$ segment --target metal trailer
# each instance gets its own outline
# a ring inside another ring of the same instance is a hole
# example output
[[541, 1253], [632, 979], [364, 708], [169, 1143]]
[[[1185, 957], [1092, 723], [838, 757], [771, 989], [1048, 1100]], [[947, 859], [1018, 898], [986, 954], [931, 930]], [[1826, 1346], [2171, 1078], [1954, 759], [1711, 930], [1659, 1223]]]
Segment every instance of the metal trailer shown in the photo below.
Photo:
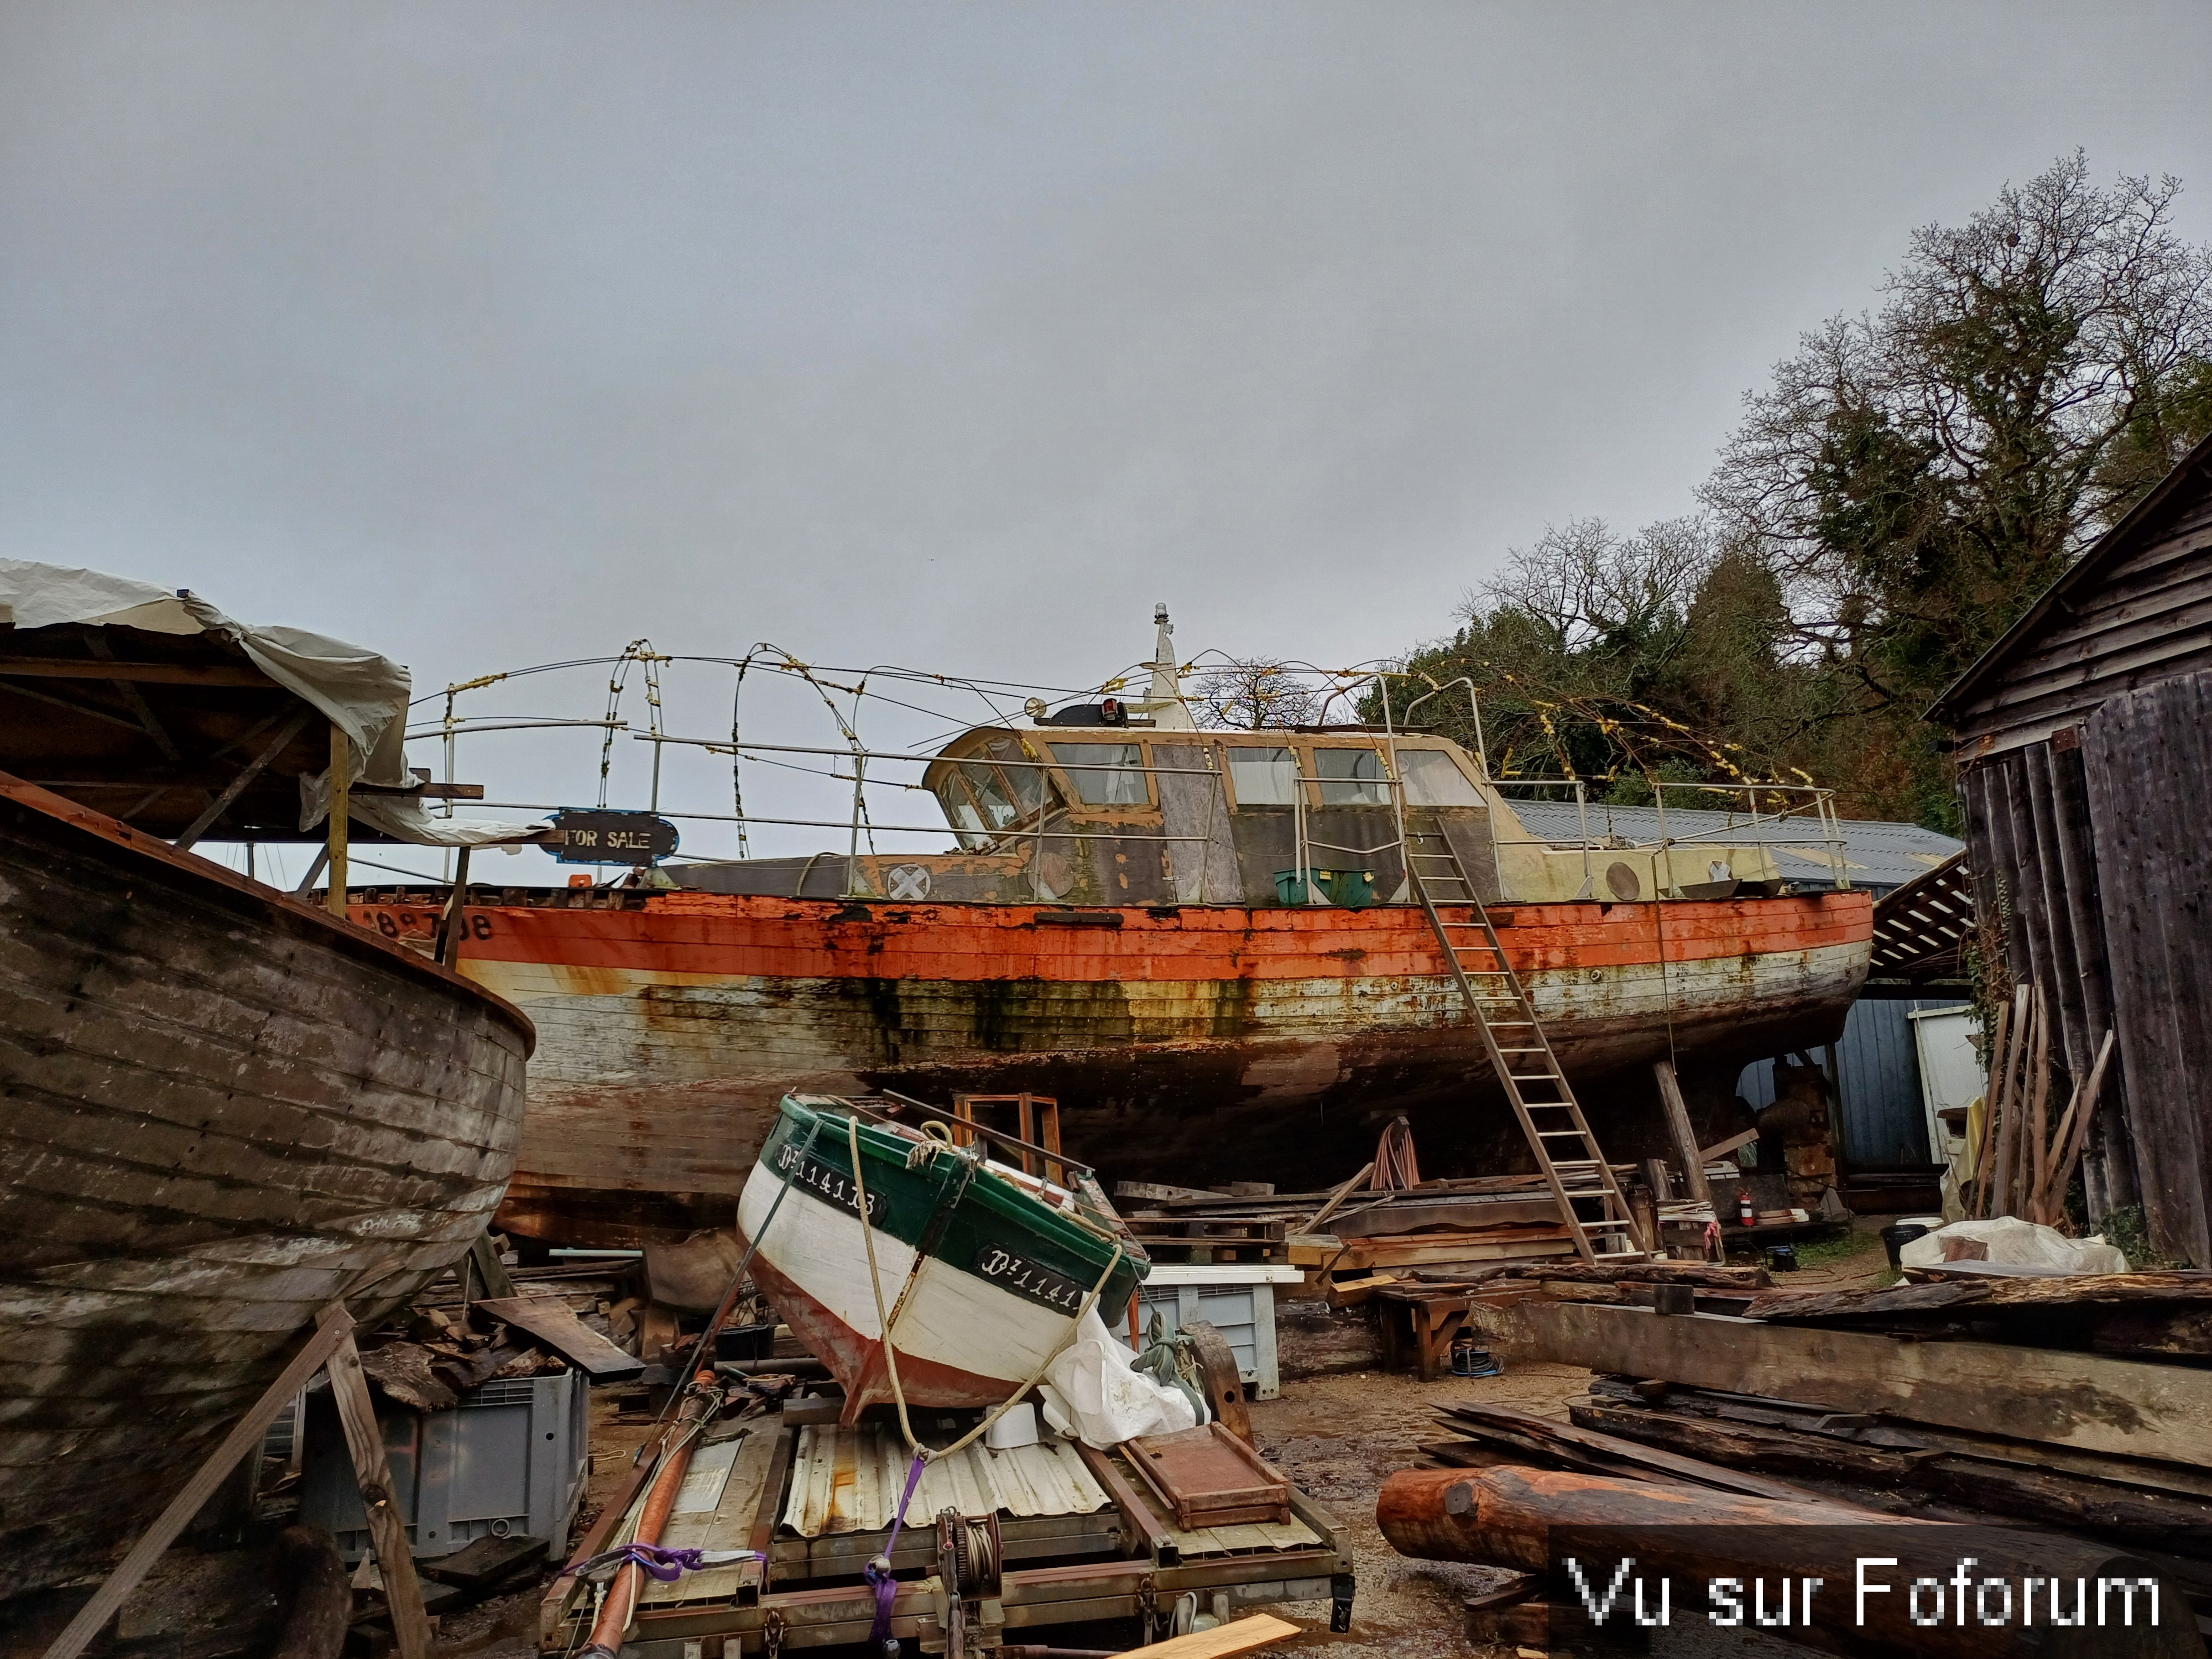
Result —
[[[1030, 1469], [1001, 1476], [1008, 1498], [1036, 1512], [990, 1511], [995, 1563], [988, 1581], [948, 1594], [937, 1501], [948, 1491], [963, 1491], [977, 1509], [997, 1499], [990, 1461], [979, 1446], [951, 1465], [936, 1465], [915, 1500], [890, 1560], [900, 1583], [891, 1608], [891, 1632], [929, 1654], [988, 1650], [1005, 1641], [1038, 1643], [1047, 1627], [1121, 1619], [1171, 1620], [1182, 1598], [1194, 1595], [1197, 1611], [1223, 1619], [1256, 1607], [1289, 1601], [1330, 1601], [1333, 1630], [1348, 1630], [1354, 1585], [1347, 1536], [1334, 1516], [1293, 1486], [1288, 1522], [1182, 1529], [1145, 1489], [1120, 1453], [1065, 1447], [1071, 1480], [1105, 1501], [1094, 1509], [1054, 1504], [1051, 1482]], [[670, 1547], [754, 1551], [766, 1559], [699, 1571], [645, 1591], [622, 1659], [726, 1659], [866, 1642], [875, 1613], [874, 1594], [860, 1576], [866, 1563], [890, 1547], [888, 1527], [800, 1535], [793, 1516], [886, 1491], [895, 1508], [905, 1461], [865, 1457], [855, 1470], [853, 1437], [869, 1431], [835, 1431], [769, 1417], [720, 1426], [699, 1449], [663, 1541]], [[591, 1626], [593, 1599], [569, 1577], [550, 1589], [540, 1621], [541, 1645], [548, 1654], [574, 1651]], [[597, 1528], [576, 1559], [617, 1534]]]

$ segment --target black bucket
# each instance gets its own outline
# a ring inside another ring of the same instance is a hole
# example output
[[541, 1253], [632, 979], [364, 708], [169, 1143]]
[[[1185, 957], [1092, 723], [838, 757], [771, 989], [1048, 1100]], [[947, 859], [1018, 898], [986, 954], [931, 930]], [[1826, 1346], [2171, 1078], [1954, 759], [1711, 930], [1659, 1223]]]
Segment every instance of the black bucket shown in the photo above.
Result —
[[1901, 1270], [1901, 1249], [1906, 1244], [1929, 1233], [1933, 1229], [1922, 1223], [1896, 1223], [1882, 1229], [1881, 1234], [1892, 1269]]

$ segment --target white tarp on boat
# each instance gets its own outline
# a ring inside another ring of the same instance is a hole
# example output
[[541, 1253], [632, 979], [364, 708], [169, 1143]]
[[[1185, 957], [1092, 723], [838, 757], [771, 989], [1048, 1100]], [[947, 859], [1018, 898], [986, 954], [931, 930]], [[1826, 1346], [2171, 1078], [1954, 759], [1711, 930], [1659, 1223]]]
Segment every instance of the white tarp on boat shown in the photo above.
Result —
[[[189, 590], [172, 591], [102, 572], [0, 557], [0, 622], [22, 630], [67, 624], [121, 627], [176, 635], [216, 635], [235, 644], [260, 671], [316, 708], [348, 736], [353, 752], [353, 776], [359, 781], [387, 787], [408, 787], [414, 781], [405, 764], [404, 736], [412, 683], [407, 668], [362, 647], [297, 629], [239, 623]], [[348, 816], [401, 840], [427, 845], [476, 845], [515, 841], [548, 825], [539, 823], [504, 823], [431, 817], [416, 799], [355, 795]], [[302, 830], [327, 817], [327, 785], [322, 778], [302, 779]]]

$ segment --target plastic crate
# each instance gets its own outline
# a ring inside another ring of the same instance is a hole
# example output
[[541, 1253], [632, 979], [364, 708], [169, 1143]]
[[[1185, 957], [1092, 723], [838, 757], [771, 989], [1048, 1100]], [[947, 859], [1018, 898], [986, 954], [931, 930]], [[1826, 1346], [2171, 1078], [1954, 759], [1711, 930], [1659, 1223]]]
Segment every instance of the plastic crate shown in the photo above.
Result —
[[1157, 1264], [1139, 1292], [1140, 1330], [1148, 1332], [1153, 1310], [1163, 1311], [1167, 1332], [1171, 1335], [1189, 1320], [1203, 1319], [1216, 1326], [1228, 1345], [1253, 1399], [1273, 1399], [1280, 1393], [1273, 1302], [1275, 1283], [1297, 1283], [1302, 1276], [1295, 1268], [1224, 1264]]
[[[438, 1558], [457, 1552], [479, 1537], [520, 1535], [545, 1539], [556, 1556], [561, 1552], [588, 1471], [588, 1383], [579, 1372], [492, 1381], [469, 1393], [453, 1409], [422, 1414], [380, 1401], [379, 1419], [398, 1505], [408, 1523], [411, 1551], [418, 1558]], [[301, 1522], [331, 1531], [347, 1565], [357, 1564], [370, 1546], [365, 1513], [334, 1403], [325, 1388], [308, 1395], [300, 1510]]]

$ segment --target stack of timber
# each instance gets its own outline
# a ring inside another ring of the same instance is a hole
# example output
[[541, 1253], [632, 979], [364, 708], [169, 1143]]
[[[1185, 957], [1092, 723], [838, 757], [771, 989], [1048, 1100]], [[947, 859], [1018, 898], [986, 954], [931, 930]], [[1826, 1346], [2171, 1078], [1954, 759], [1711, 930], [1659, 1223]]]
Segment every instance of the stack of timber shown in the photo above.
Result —
[[[1666, 1460], [1694, 1460], [1732, 1479], [1779, 1481], [1900, 1517], [2045, 1527], [2145, 1555], [2185, 1590], [2202, 1613], [2212, 1607], [2212, 1273], [2038, 1276], [1964, 1263], [1888, 1289], [1825, 1291], [1757, 1291], [1737, 1317], [1536, 1297], [1477, 1309], [1474, 1322], [1505, 1357], [1583, 1364], [1601, 1374], [1565, 1425], [1535, 1428], [1498, 1414], [1455, 1407], [1449, 1419], [1462, 1438], [1423, 1448], [1435, 1463], [1478, 1468], [1547, 1452], [1551, 1468], [1641, 1479], [1690, 1479]], [[1700, 1484], [1745, 1492], [1707, 1475]]]
[[[1366, 1169], [1333, 1191], [1279, 1194], [1267, 1189], [1224, 1193], [1128, 1182], [1115, 1186], [1129, 1226], [1155, 1260], [1285, 1261], [1305, 1271], [1309, 1282], [1326, 1289], [1337, 1283], [1431, 1267], [1475, 1268], [1506, 1262], [1575, 1258], [1576, 1248], [1544, 1177], [1535, 1173], [1431, 1181], [1391, 1191], [1358, 1190], [1371, 1171]], [[1649, 1215], [1650, 1188], [1635, 1182], [1635, 1167], [1623, 1164], [1613, 1170], [1632, 1204]]]

